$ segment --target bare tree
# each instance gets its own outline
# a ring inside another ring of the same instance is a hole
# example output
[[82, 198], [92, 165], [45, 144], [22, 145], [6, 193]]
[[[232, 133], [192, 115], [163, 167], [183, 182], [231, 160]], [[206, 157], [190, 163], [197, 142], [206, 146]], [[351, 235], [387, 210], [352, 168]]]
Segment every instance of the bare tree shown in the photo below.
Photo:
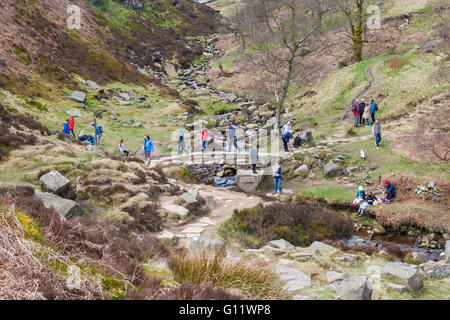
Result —
[[333, 0], [338, 8], [346, 16], [348, 24], [348, 37], [351, 39], [353, 52], [353, 61], [358, 62], [362, 61], [363, 57], [363, 47], [365, 42], [366, 24], [366, 16], [364, 13], [364, 5], [367, 0]]
[[288, 91], [295, 81], [301, 78], [301, 66], [303, 58], [311, 52], [312, 40], [318, 28], [317, 22], [311, 14], [313, 2], [301, 0], [280, 0], [276, 1], [246, 0], [240, 15], [246, 17], [241, 26], [246, 34], [246, 42], [253, 54], [249, 60], [261, 73], [260, 81], [266, 90], [273, 92], [273, 100], [275, 101], [277, 122], [279, 128], [281, 112], [288, 96]]

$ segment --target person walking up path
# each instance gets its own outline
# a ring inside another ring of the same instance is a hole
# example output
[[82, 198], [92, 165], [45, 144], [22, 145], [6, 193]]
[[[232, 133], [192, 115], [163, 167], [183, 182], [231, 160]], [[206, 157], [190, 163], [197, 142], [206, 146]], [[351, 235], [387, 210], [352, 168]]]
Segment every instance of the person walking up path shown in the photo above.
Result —
[[273, 168], [274, 187], [274, 191], [276, 195], [277, 191], [277, 188], [280, 195], [282, 192], [282, 179], [281, 166], [278, 162]]
[[124, 140], [122, 139], [119, 144], [119, 149], [120, 153], [122, 153], [127, 157], [129, 156], [129, 152], [124, 146]]
[[352, 106], [352, 112], [354, 116], [354, 127], [358, 127], [359, 125], [359, 115], [358, 100], [355, 100], [354, 104]]
[[150, 161], [151, 152], [154, 151], [154, 147], [151, 139], [149, 135], [147, 135], [144, 137], [144, 141], [143, 146], [145, 158], [147, 162], [148, 165], [150, 165]]
[[203, 152], [207, 150], [207, 138], [209, 134], [207, 130], [205, 129], [207, 128], [203, 128], [201, 132], [202, 144], [202, 149], [203, 147], [202, 152]]
[[362, 125], [364, 121], [363, 116], [365, 110], [366, 104], [364, 101], [364, 99], [361, 99], [361, 103], [358, 105], [359, 115], [359, 120], [360, 118], [359, 124]]
[[75, 121], [75, 120], [73, 116], [72, 116], [70, 120], [69, 121], [69, 126], [70, 132], [76, 140], [76, 138], [74, 131]]
[[227, 152], [231, 152], [233, 145], [238, 151], [239, 149], [237, 145], [236, 133], [236, 129], [232, 124], [230, 121], [227, 134], [228, 136], [228, 145]]
[[379, 122], [379, 120], [376, 120], [374, 125], [373, 126], [372, 131], [375, 138], [375, 143], [378, 150], [379, 148], [379, 144], [382, 138], [381, 139], [382, 128], [381, 130], [381, 125]]
[[372, 98], [370, 108], [371, 122], [372, 126], [375, 122], [375, 114], [378, 110], [378, 107], [374, 100]]
[[178, 142], [178, 154], [179, 156], [181, 152], [185, 152], [189, 154], [189, 151], [186, 149], [185, 144], [184, 133], [182, 129], [179, 129]]

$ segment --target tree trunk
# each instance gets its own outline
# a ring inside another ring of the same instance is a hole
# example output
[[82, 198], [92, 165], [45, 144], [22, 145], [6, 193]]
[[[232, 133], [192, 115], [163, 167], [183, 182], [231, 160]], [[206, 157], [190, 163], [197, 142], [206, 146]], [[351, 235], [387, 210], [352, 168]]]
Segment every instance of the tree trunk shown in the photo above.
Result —
[[355, 25], [352, 31], [353, 51], [353, 58], [354, 62], [361, 62], [362, 60], [363, 45], [364, 43], [363, 35], [364, 31], [363, 26], [363, 0], [357, 0], [357, 15], [355, 23]]
[[291, 57], [288, 63], [288, 72], [282, 89], [282, 93], [280, 98], [277, 104], [276, 114], [278, 129], [280, 129], [281, 116], [281, 112], [286, 99], [288, 94], [288, 90], [290, 85], [293, 69], [293, 67], [295, 56], [295, 52], [294, 52]]

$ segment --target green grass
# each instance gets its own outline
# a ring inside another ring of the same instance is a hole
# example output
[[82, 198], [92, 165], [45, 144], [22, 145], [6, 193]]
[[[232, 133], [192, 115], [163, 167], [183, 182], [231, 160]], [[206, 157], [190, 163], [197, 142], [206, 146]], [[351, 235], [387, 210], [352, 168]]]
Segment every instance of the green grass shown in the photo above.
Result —
[[356, 187], [345, 187], [345, 186], [330, 182], [325, 182], [320, 184], [308, 187], [301, 190], [300, 194], [304, 195], [324, 198], [334, 200], [352, 201], [355, 197], [357, 189]]

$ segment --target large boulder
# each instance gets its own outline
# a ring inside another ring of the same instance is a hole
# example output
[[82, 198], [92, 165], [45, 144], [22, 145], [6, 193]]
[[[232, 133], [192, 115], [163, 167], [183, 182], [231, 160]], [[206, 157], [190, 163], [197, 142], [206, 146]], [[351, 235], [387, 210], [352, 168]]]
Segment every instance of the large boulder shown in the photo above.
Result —
[[335, 177], [341, 175], [342, 171], [341, 167], [333, 162], [331, 161], [324, 166], [324, 171], [325, 177], [330, 178]]
[[49, 193], [45, 193], [36, 191], [33, 197], [42, 201], [43, 205], [47, 208], [52, 208], [56, 210], [60, 215], [64, 219], [68, 219], [74, 216], [81, 215], [82, 211], [81, 206], [76, 202], [72, 200], [65, 199], [56, 195]]
[[367, 278], [366, 276], [351, 276], [341, 281], [336, 283], [335, 288], [336, 292], [341, 299], [345, 300], [371, 300], [373, 289], [371, 282]]
[[188, 249], [190, 253], [198, 254], [199, 253], [204, 252], [208, 254], [213, 254], [213, 255], [218, 251], [226, 250], [225, 245], [224, 243], [218, 240], [212, 239], [207, 238], [199, 236], [194, 236], [188, 245]]
[[192, 192], [186, 192], [182, 194], [181, 198], [185, 203], [190, 204], [194, 204], [198, 202], [197, 200], [198, 194], [198, 190], [196, 193]]
[[302, 165], [293, 172], [296, 173], [301, 173], [305, 174], [309, 173], [309, 167], [305, 164]]
[[93, 81], [89, 80], [86, 82], [88, 89], [93, 90], [98, 90], [101, 88]]
[[233, 93], [222, 93], [224, 92], [220, 93], [220, 100], [226, 103], [226, 102], [230, 103], [234, 102], [237, 98], [237, 96]]
[[177, 72], [175, 66], [173, 64], [166, 62], [164, 65], [164, 70], [166, 74], [170, 77], [175, 77], [177, 76]]
[[46, 192], [50, 192], [64, 198], [70, 199], [74, 200], [77, 197], [72, 187], [70, 180], [68, 179], [59, 172], [54, 170], [42, 176], [41, 176], [39, 180], [42, 190]]
[[297, 291], [302, 289], [306, 287], [311, 287], [312, 285], [311, 276], [307, 275], [300, 271], [281, 265], [277, 265], [275, 271], [279, 276], [281, 280], [286, 281], [284, 288], [287, 291]]
[[86, 98], [86, 93], [84, 92], [78, 91], [74, 91], [71, 96], [71, 99], [80, 103], [84, 103], [84, 102]]
[[416, 290], [422, 288], [423, 284], [423, 274], [417, 266], [404, 263], [400, 262], [389, 262], [382, 268], [382, 275], [386, 276], [394, 280], [402, 283], [408, 285], [411, 289]]
[[313, 142], [313, 138], [312, 133], [311, 131], [308, 131], [304, 133], [301, 138], [304, 142], [305, 145], [311, 144]]

